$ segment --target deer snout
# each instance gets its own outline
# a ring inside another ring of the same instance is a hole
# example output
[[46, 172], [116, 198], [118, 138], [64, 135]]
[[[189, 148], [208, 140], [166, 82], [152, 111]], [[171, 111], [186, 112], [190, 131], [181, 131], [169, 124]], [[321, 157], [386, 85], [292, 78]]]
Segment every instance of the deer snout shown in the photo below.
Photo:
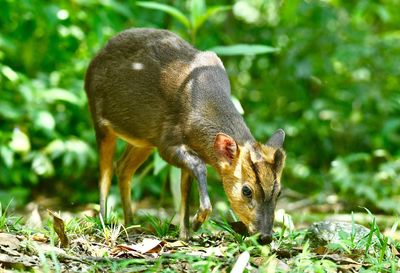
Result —
[[272, 241], [272, 234], [261, 234], [258, 239], [258, 242], [263, 245], [268, 244], [270, 244]]
[[260, 235], [259, 234], [258, 240], [260, 244], [268, 244], [272, 242], [273, 234], [274, 215], [275, 203], [273, 202], [267, 202], [262, 208], [259, 212], [258, 216], [257, 225], [257, 229]]

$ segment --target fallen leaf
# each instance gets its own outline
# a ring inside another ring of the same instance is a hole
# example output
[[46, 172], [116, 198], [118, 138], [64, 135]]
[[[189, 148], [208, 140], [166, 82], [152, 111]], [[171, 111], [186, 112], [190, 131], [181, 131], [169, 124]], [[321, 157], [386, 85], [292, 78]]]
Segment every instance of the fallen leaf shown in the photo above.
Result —
[[29, 268], [35, 266], [39, 265], [39, 259], [35, 256], [29, 256], [21, 254], [20, 256], [11, 256], [4, 254], [0, 253], [0, 263], [1, 267], [0, 268], [6, 267], [7, 268], [12, 268], [23, 269], [27, 267]]
[[165, 245], [165, 247], [170, 248], [175, 248], [186, 247], [189, 245], [185, 242], [180, 240], [173, 242], [167, 242]]
[[245, 251], [246, 252], [241, 253], [238, 258], [233, 267], [231, 271], [231, 273], [240, 273], [244, 272], [245, 269], [249, 261], [250, 257], [250, 256], [249, 252]]
[[102, 248], [92, 248], [90, 252], [94, 257], [98, 257], [100, 258], [105, 257], [108, 252], [109, 252], [108, 248], [100, 247]]
[[206, 255], [210, 256], [221, 257], [225, 257], [225, 252], [226, 254], [227, 247], [222, 247], [218, 246], [216, 247], [208, 247], [206, 250]]
[[332, 254], [328, 255], [318, 255], [315, 257], [320, 258], [329, 259], [333, 261], [338, 264], [350, 264], [363, 265], [363, 263], [358, 262], [348, 257], [339, 255], [337, 254]]
[[117, 245], [111, 250], [110, 255], [114, 257], [123, 258], [147, 258], [143, 254], [135, 250], [129, 246], [127, 245]]
[[361, 264], [346, 264], [344, 265], [338, 265], [338, 269], [342, 269], [339, 271], [344, 272], [359, 272], [362, 266]]
[[35, 233], [37, 234], [33, 234], [31, 238], [31, 239], [35, 241], [44, 243], [48, 242], [49, 238], [48, 240], [48, 237], [45, 237], [47, 236], [41, 233]]
[[399, 252], [393, 244], [391, 247], [393, 255], [398, 256], [396, 257], [400, 257], [400, 253]]
[[35, 244], [35, 247], [38, 252], [41, 252], [45, 254], [49, 254], [53, 253], [57, 256], [65, 256], [66, 254], [66, 252], [62, 249], [58, 247], [43, 243], [37, 243], [39, 244]]
[[319, 255], [323, 255], [328, 253], [328, 249], [326, 247], [322, 246], [318, 246], [318, 247], [314, 249], [314, 252]]
[[2, 246], [10, 249], [15, 250], [19, 247], [20, 241], [15, 235], [6, 233], [0, 233], [0, 246]]
[[277, 256], [279, 258], [290, 258], [297, 255], [299, 253], [303, 251], [302, 247], [292, 247], [290, 250], [286, 249], [278, 249], [274, 250], [274, 254], [275, 252]]
[[164, 245], [165, 245], [165, 243], [159, 240], [150, 238], [144, 238], [142, 242], [138, 244], [133, 245], [129, 246], [134, 250], [139, 252], [143, 254], [148, 253], [159, 253]]
[[60, 239], [61, 247], [65, 248], [68, 247], [69, 243], [68, 238], [66, 235], [65, 230], [65, 226], [64, 222], [60, 217], [59, 215], [52, 211], [48, 209], [47, 211], [48, 211], [51, 216], [53, 216], [53, 227], [59, 238]]
[[29, 217], [26, 222], [26, 226], [27, 226], [33, 229], [38, 229], [42, 227], [42, 222], [41, 217], [39, 213], [38, 206], [39, 208], [38, 204], [34, 203], [30, 203], [27, 207], [31, 209], [31, 213]]

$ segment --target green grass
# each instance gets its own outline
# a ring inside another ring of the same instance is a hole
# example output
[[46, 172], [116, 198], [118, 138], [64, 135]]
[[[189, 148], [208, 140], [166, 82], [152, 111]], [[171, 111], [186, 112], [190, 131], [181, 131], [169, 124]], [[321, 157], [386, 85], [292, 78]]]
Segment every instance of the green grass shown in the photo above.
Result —
[[[18, 251], [37, 256], [40, 261], [39, 269], [25, 268], [25, 272], [59, 272], [76, 269], [92, 272], [106, 271], [115, 272], [229, 272], [242, 252], [247, 252], [251, 255], [245, 273], [256, 269], [260, 272], [336, 272], [348, 269], [361, 272], [398, 272], [400, 243], [385, 235], [374, 215], [369, 212], [369, 233], [359, 240], [356, 239], [355, 228], [348, 234], [344, 232], [340, 233], [340, 242], [336, 244], [315, 245], [309, 241], [306, 230], [298, 230], [277, 224], [275, 228], [274, 242], [270, 245], [259, 245], [256, 236], [247, 237], [237, 233], [225, 219], [207, 221], [199, 232], [193, 234], [193, 238], [186, 244], [173, 248], [167, 244], [178, 242], [178, 229], [172, 224], [173, 218], [162, 219], [149, 215], [136, 219], [143, 229], [126, 228], [117, 222], [106, 223], [97, 217], [73, 218], [66, 223], [66, 231], [71, 243], [65, 250], [66, 255], [82, 261], [71, 261], [53, 251], [37, 250], [37, 243], [31, 237], [37, 233], [43, 233], [48, 239], [47, 244], [58, 247], [58, 239], [52, 228], [51, 220], [47, 220], [45, 228], [35, 231], [20, 224], [18, 229], [7, 228], [14, 218], [7, 214], [8, 207], [0, 211], [0, 223], [3, 231], [25, 237], [26, 241]], [[123, 252], [118, 259], [114, 252], [118, 245], [137, 245], [145, 238], [158, 238], [163, 246], [152, 254], [146, 253], [136, 256]], [[388, 234], [393, 235], [398, 229], [397, 221], [391, 228]], [[19, 268], [9, 268], [17, 272]]]

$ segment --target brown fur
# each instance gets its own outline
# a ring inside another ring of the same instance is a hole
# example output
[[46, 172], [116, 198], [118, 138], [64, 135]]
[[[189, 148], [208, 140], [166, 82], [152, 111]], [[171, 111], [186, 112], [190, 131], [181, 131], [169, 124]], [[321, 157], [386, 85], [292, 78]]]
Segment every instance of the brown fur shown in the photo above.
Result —
[[[278, 179], [276, 188], [280, 188], [279, 181], [285, 156], [281, 149], [284, 135], [282, 130], [271, 138], [268, 145], [262, 145], [257, 143], [230, 99], [230, 84], [221, 60], [213, 52], [201, 52], [194, 48], [175, 34], [164, 30], [148, 29], [130, 29], [119, 34], [112, 38], [90, 63], [85, 80], [85, 87], [94, 124], [100, 157], [100, 177], [99, 181], [101, 214], [105, 217], [107, 196], [111, 181], [115, 139], [119, 137], [129, 143], [117, 169], [126, 224], [131, 221], [130, 194], [130, 178], [148, 156], [152, 148], [156, 147], [161, 157], [168, 162], [182, 169], [181, 238], [188, 238], [188, 213], [189, 191], [192, 179], [196, 179], [199, 191], [200, 207], [194, 218], [193, 229], [197, 229], [211, 213], [211, 205], [207, 190], [206, 171], [206, 164], [213, 166], [220, 174], [226, 192], [234, 210], [251, 231], [267, 234], [271, 232], [273, 220], [273, 211], [276, 201], [275, 192], [271, 200], [265, 198], [271, 195], [274, 187], [274, 179]], [[254, 197], [250, 203], [243, 198], [240, 187], [247, 182], [254, 192]], [[277, 159], [282, 162], [277, 164]]]
[[[259, 206], [266, 202], [270, 202], [276, 204], [276, 200], [280, 191], [280, 181], [285, 157], [285, 153], [281, 148], [275, 149], [269, 146], [256, 143], [252, 145], [239, 146], [239, 150], [235, 156], [232, 164], [221, 164], [222, 181], [226, 193], [233, 209], [240, 219], [248, 228], [251, 233], [258, 231], [257, 222], [257, 217], [269, 217], [266, 215], [259, 215], [258, 210]], [[244, 196], [241, 191], [244, 184], [248, 185], [252, 189], [254, 198], [250, 200]], [[237, 167], [241, 169], [240, 174], [236, 171]], [[283, 156], [276, 157], [276, 153]]]

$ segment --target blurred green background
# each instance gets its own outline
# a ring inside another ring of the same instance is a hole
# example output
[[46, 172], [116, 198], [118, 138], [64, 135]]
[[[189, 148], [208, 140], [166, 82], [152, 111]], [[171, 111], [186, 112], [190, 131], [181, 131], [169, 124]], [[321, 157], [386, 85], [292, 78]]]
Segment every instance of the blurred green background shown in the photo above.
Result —
[[[285, 147], [288, 156], [283, 181], [285, 189], [298, 199], [309, 198], [322, 203], [329, 196], [335, 195], [346, 211], [361, 210], [362, 205], [377, 213], [400, 213], [400, 29], [399, 0], [367, 0], [353, 1], [335, 0], [313, 1], [288, 0], [186, 1], [162, 1], [173, 9], [153, 2], [77, 0], [44, 1], [38, 0], [0, 0], [0, 200], [4, 207], [12, 198], [14, 206], [20, 206], [41, 196], [58, 196], [65, 206], [97, 202], [97, 160], [95, 140], [83, 86], [84, 74], [90, 60], [108, 39], [120, 31], [133, 27], [152, 27], [173, 30], [201, 50], [214, 49], [220, 53], [231, 81], [233, 96], [240, 101], [248, 125], [257, 139], [264, 142], [278, 127], [288, 132]], [[154, 199], [169, 205], [177, 185], [174, 179], [180, 174], [155, 155], [137, 173], [133, 195], [135, 200]], [[221, 198], [222, 188], [215, 174], [211, 171], [209, 189], [214, 200]], [[226, 49], [219, 46], [240, 45]], [[261, 46], [257, 47], [246, 47], [242, 44]], [[117, 193], [115, 185], [111, 192]]]

